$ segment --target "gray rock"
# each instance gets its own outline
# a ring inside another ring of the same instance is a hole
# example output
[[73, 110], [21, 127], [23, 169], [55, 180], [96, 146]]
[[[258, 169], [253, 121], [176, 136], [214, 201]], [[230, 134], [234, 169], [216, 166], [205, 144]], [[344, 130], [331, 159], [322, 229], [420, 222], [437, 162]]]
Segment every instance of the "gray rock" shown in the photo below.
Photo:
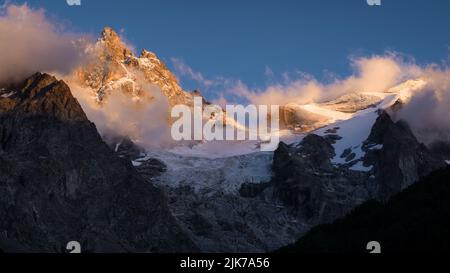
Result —
[[[370, 135], [364, 144], [363, 150], [367, 153], [362, 161], [364, 166], [373, 166], [373, 170], [368, 172], [354, 171], [348, 168], [357, 162], [352, 161], [352, 155], [349, 150], [340, 156], [352, 162], [342, 166], [333, 166], [330, 159], [334, 156], [334, 150], [328, 138], [312, 135], [307, 136], [298, 146], [294, 147], [281, 143], [275, 153], [274, 160], [273, 198], [290, 208], [302, 222], [313, 225], [320, 223], [326, 223], [344, 215], [361, 202], [370, 199], [377, 199], [383, 201], [414, 183], [434, 170], [445, 167], [445, 162], [439, 157], [434, 156], [423, 144], [419, 143], [407, 125], [402, 121], [394, 123], [387, 113], [382, 112], [373, 127]], [[376, 146], [381, 149], [371, 149]]]
[[[389, 115], [384, 111], [378, 118], [365, 144], [365, 148], [368, 152], [364, 163], [374, 165], [374, 172], [378, 182], [378, 190], [376, 198], [381, 200], [385, 200], [391, 196], [403, 190], [435, 170], [446, 167], [445, 163], [440, 157], [433, 155], [427, 147], [423, 143], [419, 143], [407, 124], [403, 121], [393, 122]], [[382, 149], [376, 150], [371, 150], [366, 147], [374, 144], [381, 145]]]
[[[191, 251], [197, 248], [180, 228], [167, 207], [167, 201], [162, 192], [139, 176], [129, 161], [116, 156], [101, 139], [94, 124], [89, 121], [67, 85], [46, 74], [37, 73], [23, 83], [16, 86], [18, 94], [12, 98], [7, 98], [8, 107], [0, 107], [0, 248], [7, 252], [64, 252], [67, 242], [75, 240], [81, 242], [83, 252], [158, 252]], [[6, 104], [1, 98], [0, 106]]]
[[298, 217], [299, 221], [313, 225], [319, 222], [328, 222], [345, 213], [351, 208], [358, 204], [369, 197], [366, 185], [368, 178], [365, 174], [337, 168], [333, 166], [330, 159], [334, 156], [334, 150], [329, 141], [322, 137], [315, 135], [308, 135], [301, 143], [298, 147], [292, 147], [282, 143], [275, 152], [274, 161], [273, 198], [290, 208], [292, 212]]

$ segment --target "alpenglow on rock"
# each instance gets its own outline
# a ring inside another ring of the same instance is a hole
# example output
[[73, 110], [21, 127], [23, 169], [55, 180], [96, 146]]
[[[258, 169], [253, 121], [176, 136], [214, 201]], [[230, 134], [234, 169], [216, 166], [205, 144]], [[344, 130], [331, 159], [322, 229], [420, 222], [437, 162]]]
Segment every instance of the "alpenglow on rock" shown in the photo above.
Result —
[[132, 98], [140, 100], [152, 100], [144, 91], [145, 88], [151, 88], [152, 85], [160, 88], [164, 96], [166, 96], [171, 106], [179, 104], [192, 105], [192, 95], [182, 90], [177, 79], [173, 74], [159, 58], [155, 54], [144, 49], [138, 57], [134, 54], [113, 29], [106, 27], [102, 32], [100, 37], [96, 43], [88, 47], [89, 62], [76, 71], [76, 77], [80, 84], [91, 89], [99, 103], [107, 99], [110, 93], [120, 91], [124, 92]]

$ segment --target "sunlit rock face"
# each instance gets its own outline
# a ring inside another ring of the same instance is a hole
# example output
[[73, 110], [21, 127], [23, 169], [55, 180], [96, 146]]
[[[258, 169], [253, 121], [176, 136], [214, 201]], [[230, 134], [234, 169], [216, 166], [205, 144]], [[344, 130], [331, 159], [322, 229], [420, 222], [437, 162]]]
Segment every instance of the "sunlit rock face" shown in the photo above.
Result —
[[87, 47], [87, 52], [89, 56], [88, 61], [75, 72], [76, 81], [83, 86], [92, 89], [98, 104], [104, 102], [112, 92], [116, 92], [119, 90], [129, 95], [133, 100], [152, 100], [152, 96], [145, 92], [145, 88], [158, 87], [167, 98], [171, 106], [179, 104], [192, 105], [192, 95], [182, 90], [177, 79], [173, 74], [159, 58], [155, 54], [144, 49], [138, 58], [133, 52], [122, 40], [118, 34], [112, 29], [107, 27], [102, 32], [100, 37], [96, 43]]

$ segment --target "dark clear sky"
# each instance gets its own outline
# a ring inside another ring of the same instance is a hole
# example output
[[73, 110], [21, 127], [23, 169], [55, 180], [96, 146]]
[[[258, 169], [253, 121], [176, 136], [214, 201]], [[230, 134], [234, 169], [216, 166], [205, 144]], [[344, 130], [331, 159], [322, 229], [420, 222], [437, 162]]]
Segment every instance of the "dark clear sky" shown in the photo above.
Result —
[[[377, 7], [368, 6], [365, 0], [178, 0], [83, 0], [80, 7], [67, 6], [66, 0], [27, 0], [29, 6], [45, 8], [49, 14], [66, 23], [71, 30], [96, 34], [105, 26], [111, 26], [117, 30], [124, 29], [124, 37], [138, 49], [146, 48], [156, 53], [172, 68], [171, 58], [175, 57], [183, 60], [194, 69], [204, 74], [206, 78], [222, 77], [240, 79], [251, 87], [263, 87], [268, 82], [264, 73], [267, 66], [279, 77], [285, 72], [304, 71], [320, 79], [328, 71], [344, 77], [350, 73], [349, 56], [382, 54], [388, 50], [395, 51], [414, 57], [419, 64], [448, 62], [450, 39], [450, 0], [382, 0], [382, 5]], [[184, 78], [183, 83], [187, 89], [195, 88], [195, 84]], [[24, 1], [11, 1], [19, 4]]]

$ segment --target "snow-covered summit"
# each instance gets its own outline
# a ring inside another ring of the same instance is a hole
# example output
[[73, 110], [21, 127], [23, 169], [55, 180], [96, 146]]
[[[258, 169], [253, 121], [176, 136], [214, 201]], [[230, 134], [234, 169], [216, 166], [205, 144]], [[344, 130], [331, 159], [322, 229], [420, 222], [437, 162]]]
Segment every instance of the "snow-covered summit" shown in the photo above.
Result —
[[[421, 90], [427, 83], [421, 79], [407, 81], [390, 89], [386, 92], [374, 93], [364, 93], [374, 98], [378, 96], [378, 100], [373, 105], [354, 113], [348, 118], [321, 128], [312, 133], [322, 136], [332, 138], [334, 143], [335, 155], [332, 159], [332, 163], [338, 166], [349, 164], [351, 165], [350, 169], [358, 171], [370, 171], [373, 166], [364, 166], [362, 161], [367, 151], [365, 144], [378, 117], [381, 112], [392, 107], [397, 103], [407, 103], [414, 93]], [[367, 149], [381, 149], [381, 146], [374, 144]]]
[[[342, 165], [354, 162], [353, 170], [367, 171], [371, 168], [362, 166], [361, 160], [364, 156], [363, 145], [369, 134], [380, 112], [394, 106], [399, 102], [406, 103], [408, 99], [423, 88], [426, 84], [425, 80], [419, 79], [402, 83], [384, 92], [368, 92], [350, 93], [333, 100], [322, 103], [312, 103], [301, 105], [292, 102], [280, 108], [280, 121], [287, 127], [273, 133], [278, 134], [280, 141], [290, 144], [301, 141], [305, 135], [312, 133], [330, 138], [335, 142], [333, 146], [336, 154], [332, 161], [335, 165]], [[218, 158], [255, 153], [259, 151], [258, 142], [252, 141], [228, 142], [218, 141], [216, 142], [199, 142], [192, 146], [179, 146], [169, 151], [180, 155], [213, 158]], [[370, 147], [375, 149], [380, 147]]]

